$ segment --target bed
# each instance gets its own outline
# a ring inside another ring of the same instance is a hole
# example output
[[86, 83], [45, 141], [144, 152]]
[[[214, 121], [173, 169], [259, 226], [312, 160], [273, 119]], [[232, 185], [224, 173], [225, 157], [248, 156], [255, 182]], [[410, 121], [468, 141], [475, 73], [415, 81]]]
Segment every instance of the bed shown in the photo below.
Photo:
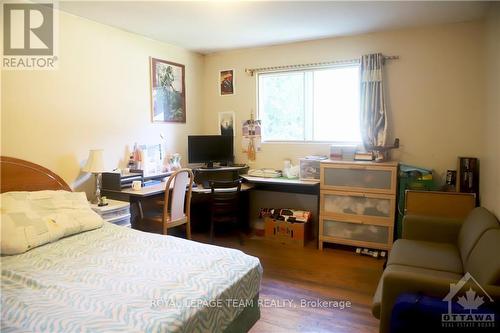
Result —
[[[258, 299], [262, 270], [259, 260], [237, 250], [208, 245], [173, 237], [146, 233], [110, 224], [105, 222], [101, 228], [76, 234], [33, 249], [22, 254], [2, 256], [1, 301], [1, 332], [247, 332], [260, 317]], [[2, 177], [0, 192], [14, 191], [69, 190], [69, 186], [59, 177], [49, 170], [35, 164], [16, 159], [2, 157], [0, 161]]]

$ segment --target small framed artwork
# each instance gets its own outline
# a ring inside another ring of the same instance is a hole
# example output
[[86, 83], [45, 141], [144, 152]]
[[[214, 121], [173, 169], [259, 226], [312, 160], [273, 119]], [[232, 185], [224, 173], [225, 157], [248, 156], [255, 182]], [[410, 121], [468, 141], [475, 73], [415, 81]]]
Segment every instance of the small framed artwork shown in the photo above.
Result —
[[218, 117], [218, 125], [220, 130], [220, 134], [223, 135], [231, 136], [235, 136], [235, 116], [234, 112], [230, 111], [226, 112], [219, 112]]
[[185, 82], [185, 66], [181, 64], [176, 63], [150, 57], [151, 75], [151, 114], [152, 122], [163, 122], [186, 123]]
[[235, 93], [234, 78], [234, 71], [235, 70], [232, 69], [228, 70], [224, 70], [219, 72], [219, 76], [220, 94], [222, 96], [234, 95]]

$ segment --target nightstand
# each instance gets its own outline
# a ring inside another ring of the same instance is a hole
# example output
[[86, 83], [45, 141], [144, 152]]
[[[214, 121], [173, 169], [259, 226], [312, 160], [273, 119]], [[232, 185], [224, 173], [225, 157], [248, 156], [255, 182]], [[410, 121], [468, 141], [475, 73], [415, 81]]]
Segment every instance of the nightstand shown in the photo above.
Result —
[[99, 207], [97, 204], [91, 204], [91, 208], [102, 217], [106, 221], [118, 225], [127, 227], [131, 227], [130, 216], [131, 218], [130, 209], [130, 203], [128, 202], [108, 199], [108, 205]]

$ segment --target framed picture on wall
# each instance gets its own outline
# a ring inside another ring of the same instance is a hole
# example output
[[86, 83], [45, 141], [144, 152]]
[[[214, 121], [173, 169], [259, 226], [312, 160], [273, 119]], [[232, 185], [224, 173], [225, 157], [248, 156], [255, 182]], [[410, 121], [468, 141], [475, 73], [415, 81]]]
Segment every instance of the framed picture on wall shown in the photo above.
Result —
[[220, 135], [236, 136], [235, 135], [235, 113], [231, 111], [226, 111], [228, 112], [219, 112], [218, 115], [218, 124], [220, 131]]
[[185, 66], [181, 64], [176, 63], [150, 57], [151, 77], [151, 114], [152, 122], [165, 122], [186, 123], [185, 82]]
[[234, 95], [235, 93], [234, 78], [234, 71], [235, 70], [232, 69], [228, 70], [223, 70], [219, 72], [219, 78], [220, 94], [221, 96]]

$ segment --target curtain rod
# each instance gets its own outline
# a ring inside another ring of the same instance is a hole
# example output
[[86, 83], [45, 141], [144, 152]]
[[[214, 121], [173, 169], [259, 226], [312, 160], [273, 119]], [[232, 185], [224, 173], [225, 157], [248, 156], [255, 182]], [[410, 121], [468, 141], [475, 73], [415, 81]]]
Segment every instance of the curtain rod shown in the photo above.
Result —
[[[361, 61], [358, 57], [357, 59], [339, 60], [326, 62], [322, 62], [303, 64], [288, 65], [267, 67], [245, 69], [245, 72], [251, 76], [252, 76], [256, 73], [261, 72], [269, 72], [287, 70], [287, 69], [296, 70], [306, 68], [315, 68], [332, 65], [340, 65], [357, 64]], [[384, 56], [384, 60], [395, 60], [399, 59], [399, 56]]]

